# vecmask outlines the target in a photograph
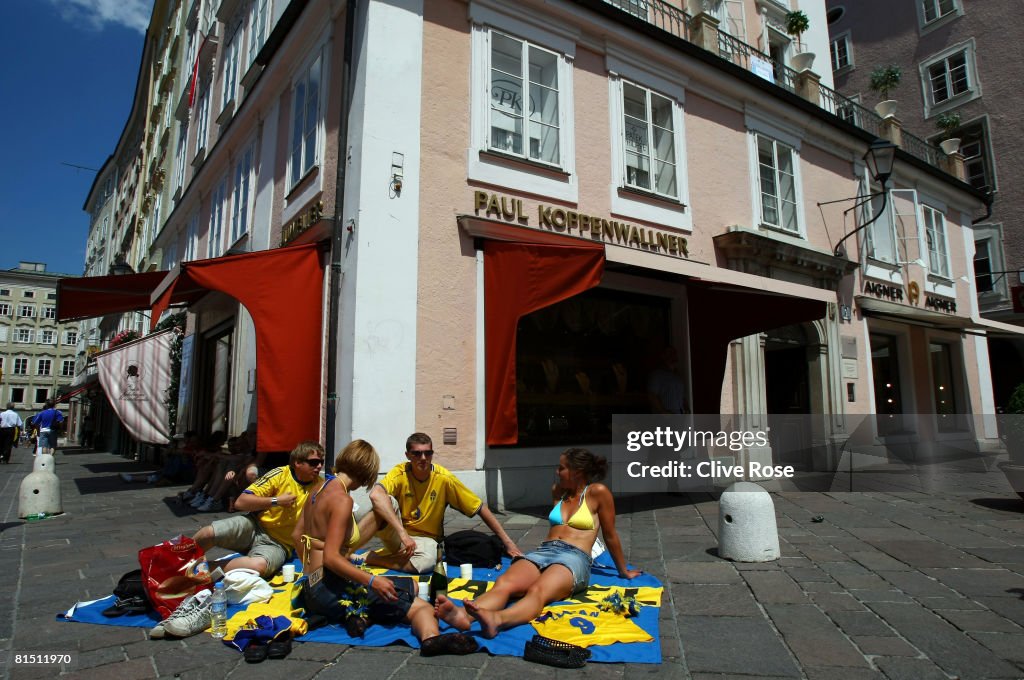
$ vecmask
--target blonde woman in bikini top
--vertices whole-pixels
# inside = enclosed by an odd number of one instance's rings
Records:
[[[464,634],[439,635],[438,623],[430,605],[416,597],[416,588],[411,579],[391,579],[362,570],[349,559],[348,554],[359,541],[358,528],[353,516],[354,503],[349,492],[361,487],[369,488],[377,479],[380,461],[376,450],[365,440],[354,440],[339,455],[333,471],[308,498],[293,533],[293,538],[303,564],[304,581],[302,594],[307,612],[324,616],[331,622],[344,624],[350,635],[360,636],[371,623],[392,624],[409,623],[420,642],[422,655],[461,654],[476,651],[477,642]]]

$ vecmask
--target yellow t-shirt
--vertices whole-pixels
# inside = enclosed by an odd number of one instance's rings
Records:
[[[452,473],[438,464],[433,464],[431,474],[425,482],[420,482],[414,478],[408,463],[399,463],[379,483],[390,495],[398,499],[403,526],[411,536],[422,536],[438,539],[443,535],[443,524],[446,507],[451,506],[468,517],[474,516],[480,509],[482,501]]]
[[[290,492],[296,496],[295,503],[288,507],[280,506],[270,508],[259,513],[257,520],[268,535],[283,546],[292,549],[292,534],[308,495],[312,482],[302,485],[292,474],[289,466],[282,466],[269,471],[249,486],[244,492],[267,498],[277,497]]]

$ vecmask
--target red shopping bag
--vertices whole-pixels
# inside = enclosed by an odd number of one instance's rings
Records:
[[[183,535],[177,537],[139,551],[139,560],[147,596],[154,607],[163,618],[168,617],[184,599],[197,592],[211,588],[209,570],[203,550],[190,538]]]

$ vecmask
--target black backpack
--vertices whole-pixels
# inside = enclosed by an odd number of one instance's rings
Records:
[[[458,564],[471,563],[474,567],[493,568],[500,563],[504,550],[502,542],[493,535],[471,530],[463,530],[455,533],[445,538],[444,543],[445,561],[450,564]]]

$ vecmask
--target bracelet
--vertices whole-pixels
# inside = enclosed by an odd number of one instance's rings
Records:
[[[371,578],[367,584],[367,588],[372,588],[372,584],[375,578],[376,574],[371,574]]]

